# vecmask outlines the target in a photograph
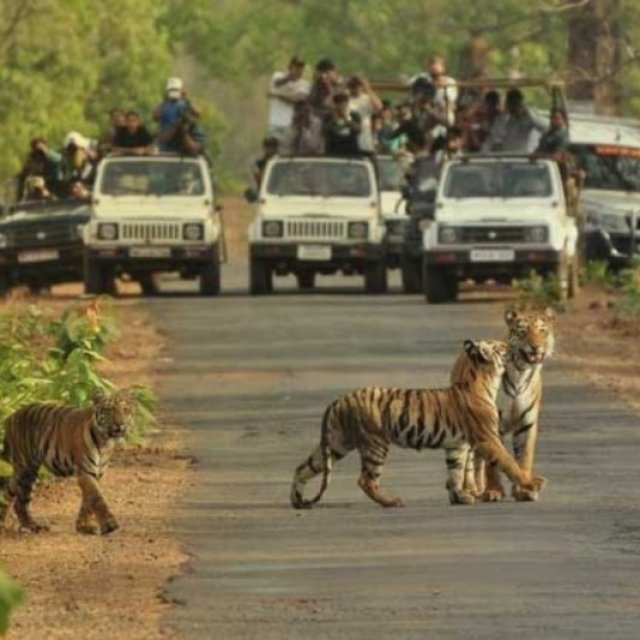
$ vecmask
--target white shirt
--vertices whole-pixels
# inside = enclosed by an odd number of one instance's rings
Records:
[[[433,102],[439,105],[446,110],[446,118],[448,126],[452,126],[455,122],[455,112],[458,96],[458,88],[455,81],[452,77],[444,76],[441,79],[442,83],[447,86],[440,87],[436,86]],[[412,77],[409,84],[413,84],[419,78],[425,78],[430,82],[434,82],[428,73],[424,72]]]
[[[308,95],[310,88],[310,83],[303,78],[293,81],[290,80],[283,84],[276,85],[276,81],[283,79],[288,75],[288,71],[274,73],[271,80],[269,93],[291,98],[300,95]],[[269,101],[268,126],[270,130],[274,128],[280,129],[288,127],[291,123],[293,115],[294,109],[293,105],[283,101],[273,96]]]
[[[375,108],[372,99],[368,94],[363,92],[357,98],[351,97],[349,103],[349,110],[356,112],[360,115],[362,123],[361,133],[359,134],[358,144],[361,151],[370,152],[374,151],[374,144],[371,126],[371,117],[375,112]]]

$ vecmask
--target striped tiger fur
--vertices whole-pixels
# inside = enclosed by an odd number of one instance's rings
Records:
[[[550,309],[524,312],[509,310],[505,313],[505,320],[508,330],[507,340],[510,354],[496,400],[500,417],[500,435],[503,442],[511,435],[514,455],[523,471],[528,474],[532,473],[542,398],[542,369],[545,358],[554,352],[554,312]],[[505,495],[498,469],[493,465],[486,465],[482,459],[475,459],[475,487],[470,481],[466,489],[481,496],[486,501],[500,501]],[[536,501],[540,491],[513,484],[512,495],[517,501]],[[450,383],[454,384],[466,378],[469,365],[466,358],[459,357],[452,371]]]
[[[385,495],[380,486],[380,476],[391,444],[418,450],[425,448],[446,450],[447,488],[451,504],[471,504],[475,497],[464,490],[465,477],[473,474],[473,467],[466,464],[470,447],[475,448],[485,457],[495,463],[517,483],[532,490],[539,488],[545,479],[525,474],[504,447],[498,437],[498,415],[495,398],[504,370],[507,348],[503,342],[480,342],[464,341],[464,356],[468,361],[464,379],[447,389],[389,389],[373,387],[357,390],[340,397],[326,408],[322,422],[320,443],[306,460],[296,468],[290,494],[291,505],[295,508],[308,508],[320,500],[327,488],[333,463],[357,448],[361,458],[361,473],[358,483],[367,496],[384,507],[402,506],[402,499]],[[312,478],[322,473],[322,483],[319,493],[312,499],[303,498],[304,485]]]
[[[102,390],[95,390],[92,396],[92,406],[83,409],[47,404],[31,404],[15,412],[6,419],[3,456],[13,467],[13,475],[5,484],[5,503],[0,508],[0,525],[3,525],[12,502],[21,527],[36,532],[48,529],[33,519],[29,509],[31,494],[40,466],[44,465],[54,476],[65,477],[77,475],[82,495],[82,502],[76,522],[76,530],[81,533],[96,533],[92,520],[96,517],[102,534],[107,534],[116,530],[118,525],[99,489],[98,482],[108,466],[114,447],[114,440],[124,436],[133,419],[134,409],[133,394],[128,390],[119,391],[109,397]]]

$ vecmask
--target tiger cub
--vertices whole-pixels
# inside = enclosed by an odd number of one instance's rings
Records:
[[[469,365],[462,380],[447,389],[387,389],[374,387],[357,390],[342,396],[327,407],[322,422],[320,443],[312,453],[295,471],[290,496],[293,508],[308,508],[320,500],[328,485],[332,463],[357,448],[361,456],[362,470],[358,483],[367,496],[384,507],[402,506],[402,499],[384,494],[380,484],[380,476],[391,444],[418,450],[444,448],[446,453],[447,475],[446,486],[451,504],[469,504],[474,502],[474,496],[464,490],[465,475],[474,473],[472,467],[465,467],[470,446],[505,471],[519,485],[535,490],[542,486],[544,479],[523,472],[501,443],[498,434],[498,414],[495,404],[495,397],[503,375],[507,348],[504,343],[487,341],[475,342],[468,340],[464,344],[464,355]],[[319,493],[312,499],[303,498],[304,484],[321,473],[323,477]]]
[[[507,340],[510,354],[496,400],[500,417],[500,437],[504,441],[508,436],[512,437],[514,455],[523,471],[528,474],[532,472],[542,398],[542,369],[545,358],[553,354],[555,313],[550,309],[524,312],[509,309],[505,314],[505,320],[508,330]],[[505,496],[498,470],[491,463],[485,467],[484,461],[476,458],[475,491],[472,480],[467,486],[468,491],[482,496],[485,501],[499,501]],[[517,501],[536,501],[540,492],[513,483],[512,494]],[[460,356],[452,369],[451,384],[462,381],[467,375],[468,360]]]
[[[76,522],[76,530],[81,533],[96,533],[92,521],[95,516],[103,535],[116,531],[118,525],[99,489],[98,482],[108,466],[114,447],[114,440],[123,437],[133,420],[135,406],[133,395],[129,390],[118,391],[108,398],[102,390],[95,390],[92,395],[92,406],[84,409],[46,404],[31,404],[15,412],[6,419],[3,456],[13,467],[13,476],[4,483],[5,503],[0,502],[0,525],[4,524],[7,512],[12,503],[21,527],[37,533],[48,528],[32,519],[29,508],[31,494],[40,466],[44,465],[54,476],[65,477],[76,475],[83,496]]]

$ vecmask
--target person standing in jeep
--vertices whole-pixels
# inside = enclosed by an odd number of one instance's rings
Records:
[[[297,56],[293,56],[290,61],[287,70],[274,73],[272,77],[269,92],[268,133],[269,137],[274,137],[281,141],[285,133],[292,123],[295,105],[305,100],[309,94],[310,84],[303,76],[305,65],[304,60]]]
[[[329,155],[342,156],[356,156],[361,154],[359,142],[362,126],[362,121],[360,116],[357,112],[349,110],[349,95],[345,93],[337,93],[333,98],[333,110],[326,118],[324,122],[325,154]]]

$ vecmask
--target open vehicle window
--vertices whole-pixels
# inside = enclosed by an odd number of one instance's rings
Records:
[[[585,188],[619,191],[640,191],[640,148],[625,147],[614,145],[583,145],[575,144],[570,147],[579,168],[585,172]]]
[[[110,162],[105,166],[99,190],[102,194],[116,196],[147,195],[162,196],[200,196],[204,194],[204,181],[200,164],[189,161],[179,160],[168,162],[141,161]]]
[[[445,197],[461,199],[470,198],[544,198],[552,195],[552,183],[548,165],[539,164],[498,162],[475,163],[452,165],[448,171],[444,191]]]
[[[392,158],[380,158],[377,160],[379,184],[381,191],[399,191],[403,182],[403,169],[399,162]]]
[[[371,195],[372,189],[370,174],[366,166],[359,164],[320,162],[296,162],[280,162],[273,166],[268,179],[267,188],[268,193],[281,196],[366,197]]]

